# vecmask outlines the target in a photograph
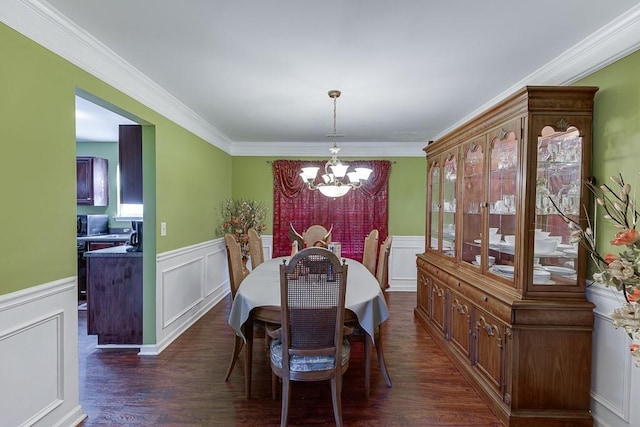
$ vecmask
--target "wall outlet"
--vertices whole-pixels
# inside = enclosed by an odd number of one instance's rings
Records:
[[[166,226],[166,222],[161,222],[161,230],[160,232],[161,236],[166,236],[167,231]]]

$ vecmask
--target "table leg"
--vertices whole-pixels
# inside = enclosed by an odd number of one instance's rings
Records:
[[[365,397],[369,397],[370,393],[370,384],[371,362],[371,355],[372,345],[373,345],[371,336],[363,330],[363,333],[365,337],[364,343],[365,349],[364,355],[365,359]]]
[[[245,387],[246,399],[251,399],[251,387],[252,365],[253,340],[254,326],[254,321],[253,316],[250,315],[244,325],[245,329],[246,344],[245,345]]]

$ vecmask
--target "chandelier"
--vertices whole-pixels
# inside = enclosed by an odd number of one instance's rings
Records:
[[[323,182],[314,184],[319,168],[320,167],[304,167],[300,174],[308,189],[313,190],[317,190],[325,196],[335,198],[343,196],[348,193],[351,189],[358,188],[367,180],[372,172],[369,168],[358,167],[348,173],[349,165],[341,162],[338,158],[338,154],[340,150],[337,145],[336,118],[336,100],[342,93],[338,90],[330,90],[328,93],[329,97],[333,99],[333,132],[330,136],[333,141],[333,145],[330,149],[331,157],[326,163],[324,167]]]

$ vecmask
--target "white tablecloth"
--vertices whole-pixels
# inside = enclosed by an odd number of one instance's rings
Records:
[[[279,266],[285,258],[288,263],[289,257],[282,257],[268,260],[261,264],[244,279],[239,288],[232,305],[228,322],[238,335],[245,338],[242,331],[242,326],[247,320],[252,309],[259,307],[271,306],[280,307],[280,287]],[[346,297],[345,306],[357,316],[360,326],[373,338],[376,327],[385,321],[389,315],[384,296],[376,279],[361,263],[350,259],[345,259],[348,266]]]

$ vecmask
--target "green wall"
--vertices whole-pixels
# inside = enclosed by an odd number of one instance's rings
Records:
[[[385,159],[392,161],[392,169],[389,184],[389,233],[393,235],[424,235],[425,211],[425,159],[421,157],[395,157]],[[267,223],[268,229],[266,233],[272,233],[273,195],[273,178],[271,162],[282,157],[233,157],[232,185],[234,198],[249,198],[265,202],[270,209]],[[350,158],[340,158],[347,163]]]
[[[608,182],[610,176],[622,173],[626,181],[630,183],[636,197],[640,196],[640,83],[640,50],[579,81],[576,85],[598,86],[599,90],[595,97],[595,104],[593,134],[593,156],[592,171],[598,184]],[[600,248],[608,247],[615,231],[609,222],[604,222],[601,209],[596,217],[597,243]]]
[[[0,223],[3,227],[0,248],[0,295],[5,294],[76,275],[76,213],[75,162],[76,152],[74,111],[76,89],[82,90],[127,112],[143,124],[143,168],[145,211],[145,287],[144,343],[155,343],[155,254],[210,240],[216,237],[216,210],[221,201],[231,196],[231,156],[6,26],[0,22],[0,49],[2,65],[0,71],[0,141],[2,148],[0,159]],[[167,222],[167,237],[159,237],[159,221]]]

